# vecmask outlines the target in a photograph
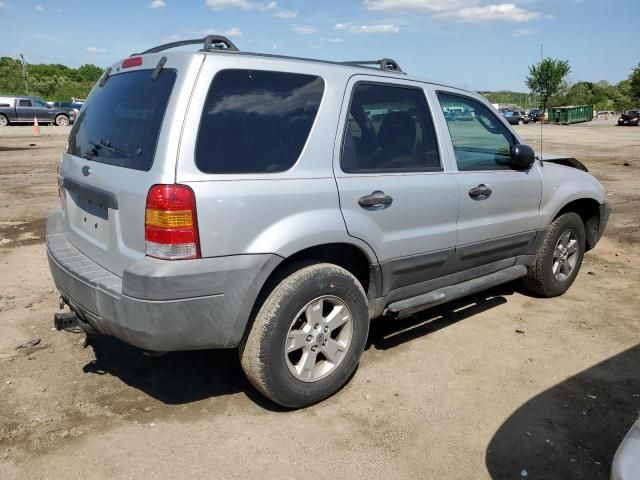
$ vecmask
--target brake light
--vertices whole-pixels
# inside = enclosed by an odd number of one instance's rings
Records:
[[[126,59],[122,62],[121,68],[127,68],[140,66],[144,63],[142,57],[131,57]]]
[[[200,257],[200,250],[197,223],[195,196],[193,190],[186,185],[172,184],[170,185],[155,185],[149,190],[146,203],[145,224],[146,255],[158,258],[171,260],[192,259]]]

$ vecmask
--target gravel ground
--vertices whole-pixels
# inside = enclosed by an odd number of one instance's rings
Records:
[[[597,120],[579,126],[544,126],[544,151],[575,155],[604,183],[614,209],[607,234],[595,250],[586,255],[585,264],[571,291],[557,299],[538,299],[524,294],[515,283],[398,321],[374,320],[368,346],[356,375],[341,392],[319,405],[301,411],[284,411],[260,397],[243,377],[236,351],[183,352],[152,359],[116,340],[101,336],[85,349],[83,336],[52,331],[52,315],[57,309],[57,296],[49,274],[42,240],[44,215],[58,204],[55,167],[69,128],[41,126],[42,136],[34,139],[29,126],[0,128],[0,446],[0,479],[87,478],[292,478],[314,474],[321,478],[518,479],[524,471],[532,479],[607,479],[614,451],[640,408],[640,327],[636,316],[639,309],[640,220],[639,171],[640,128],[613,126],[613,121]],[[539,126],[516,127],[531,146],[539,147]],[[15,349],[29,340],[40,340],[36,345]]]

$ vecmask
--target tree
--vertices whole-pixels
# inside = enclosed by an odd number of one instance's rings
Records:
[[[640,102],[640,62],[633,70],[629,78],[629,94],[632,99],[637,102]]]
[[[103,69],[94,65],[86,64],[76,69],[59,64],[30,64],[26,66],[28,74],[29,90],[30,95],[41,96],[47,100],[62,101],[68,101],[72,98],[86,98],[93,85],[100,77]],[[7,57],[0,57],[0,95],[26,95],[25,79],[23,72],[23,66],[20,60]]]
[[[559,90],[565,77],[570,73],[571,69],[568,61],[546,58],[537,64],[529,66],[529,74],[526,78],[526,84],[530,90],[540,96],[541,106],[545,112],[547,107],[550,97],[556,94]]]

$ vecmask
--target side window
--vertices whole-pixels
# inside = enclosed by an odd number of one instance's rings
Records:
[[[439,92],[438,97],[442,107],[453,144],[458,170],[466,171],[510,169],[510,150],[516,139],[492,111],[483,104],[468,97]],[[453,116],[447,113],[453,110],[460,112]]]
[[[32,107],[32,104],[31,100],[22,99],[18,101],[18,107]]]
[[[341,166],[343,171],[351,173],[364,173],[438,171],[442,170],[435,133],[431,116],[422,90],[415,88],[368,83],[357,83],[353,90],[341,154]]]
[[[306,142],[317,113],[324,90],[324,82],[320,77],[300,74],[253,70],[225,70],[218,73],[212,81],[204,107],[197,140],[195,163],[202,172],[223,174],[238,173],[268,173],[285,171],[292,167],[299,157]]]

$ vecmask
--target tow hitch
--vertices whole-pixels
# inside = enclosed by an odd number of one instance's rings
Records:
[[[80,333],[85,330],[80,323],[82,323],[75,313],[71,312],[72,313],[54,313],[54,325],[57,331],[63,331],[61,330],[69,331],[75,333]]]

